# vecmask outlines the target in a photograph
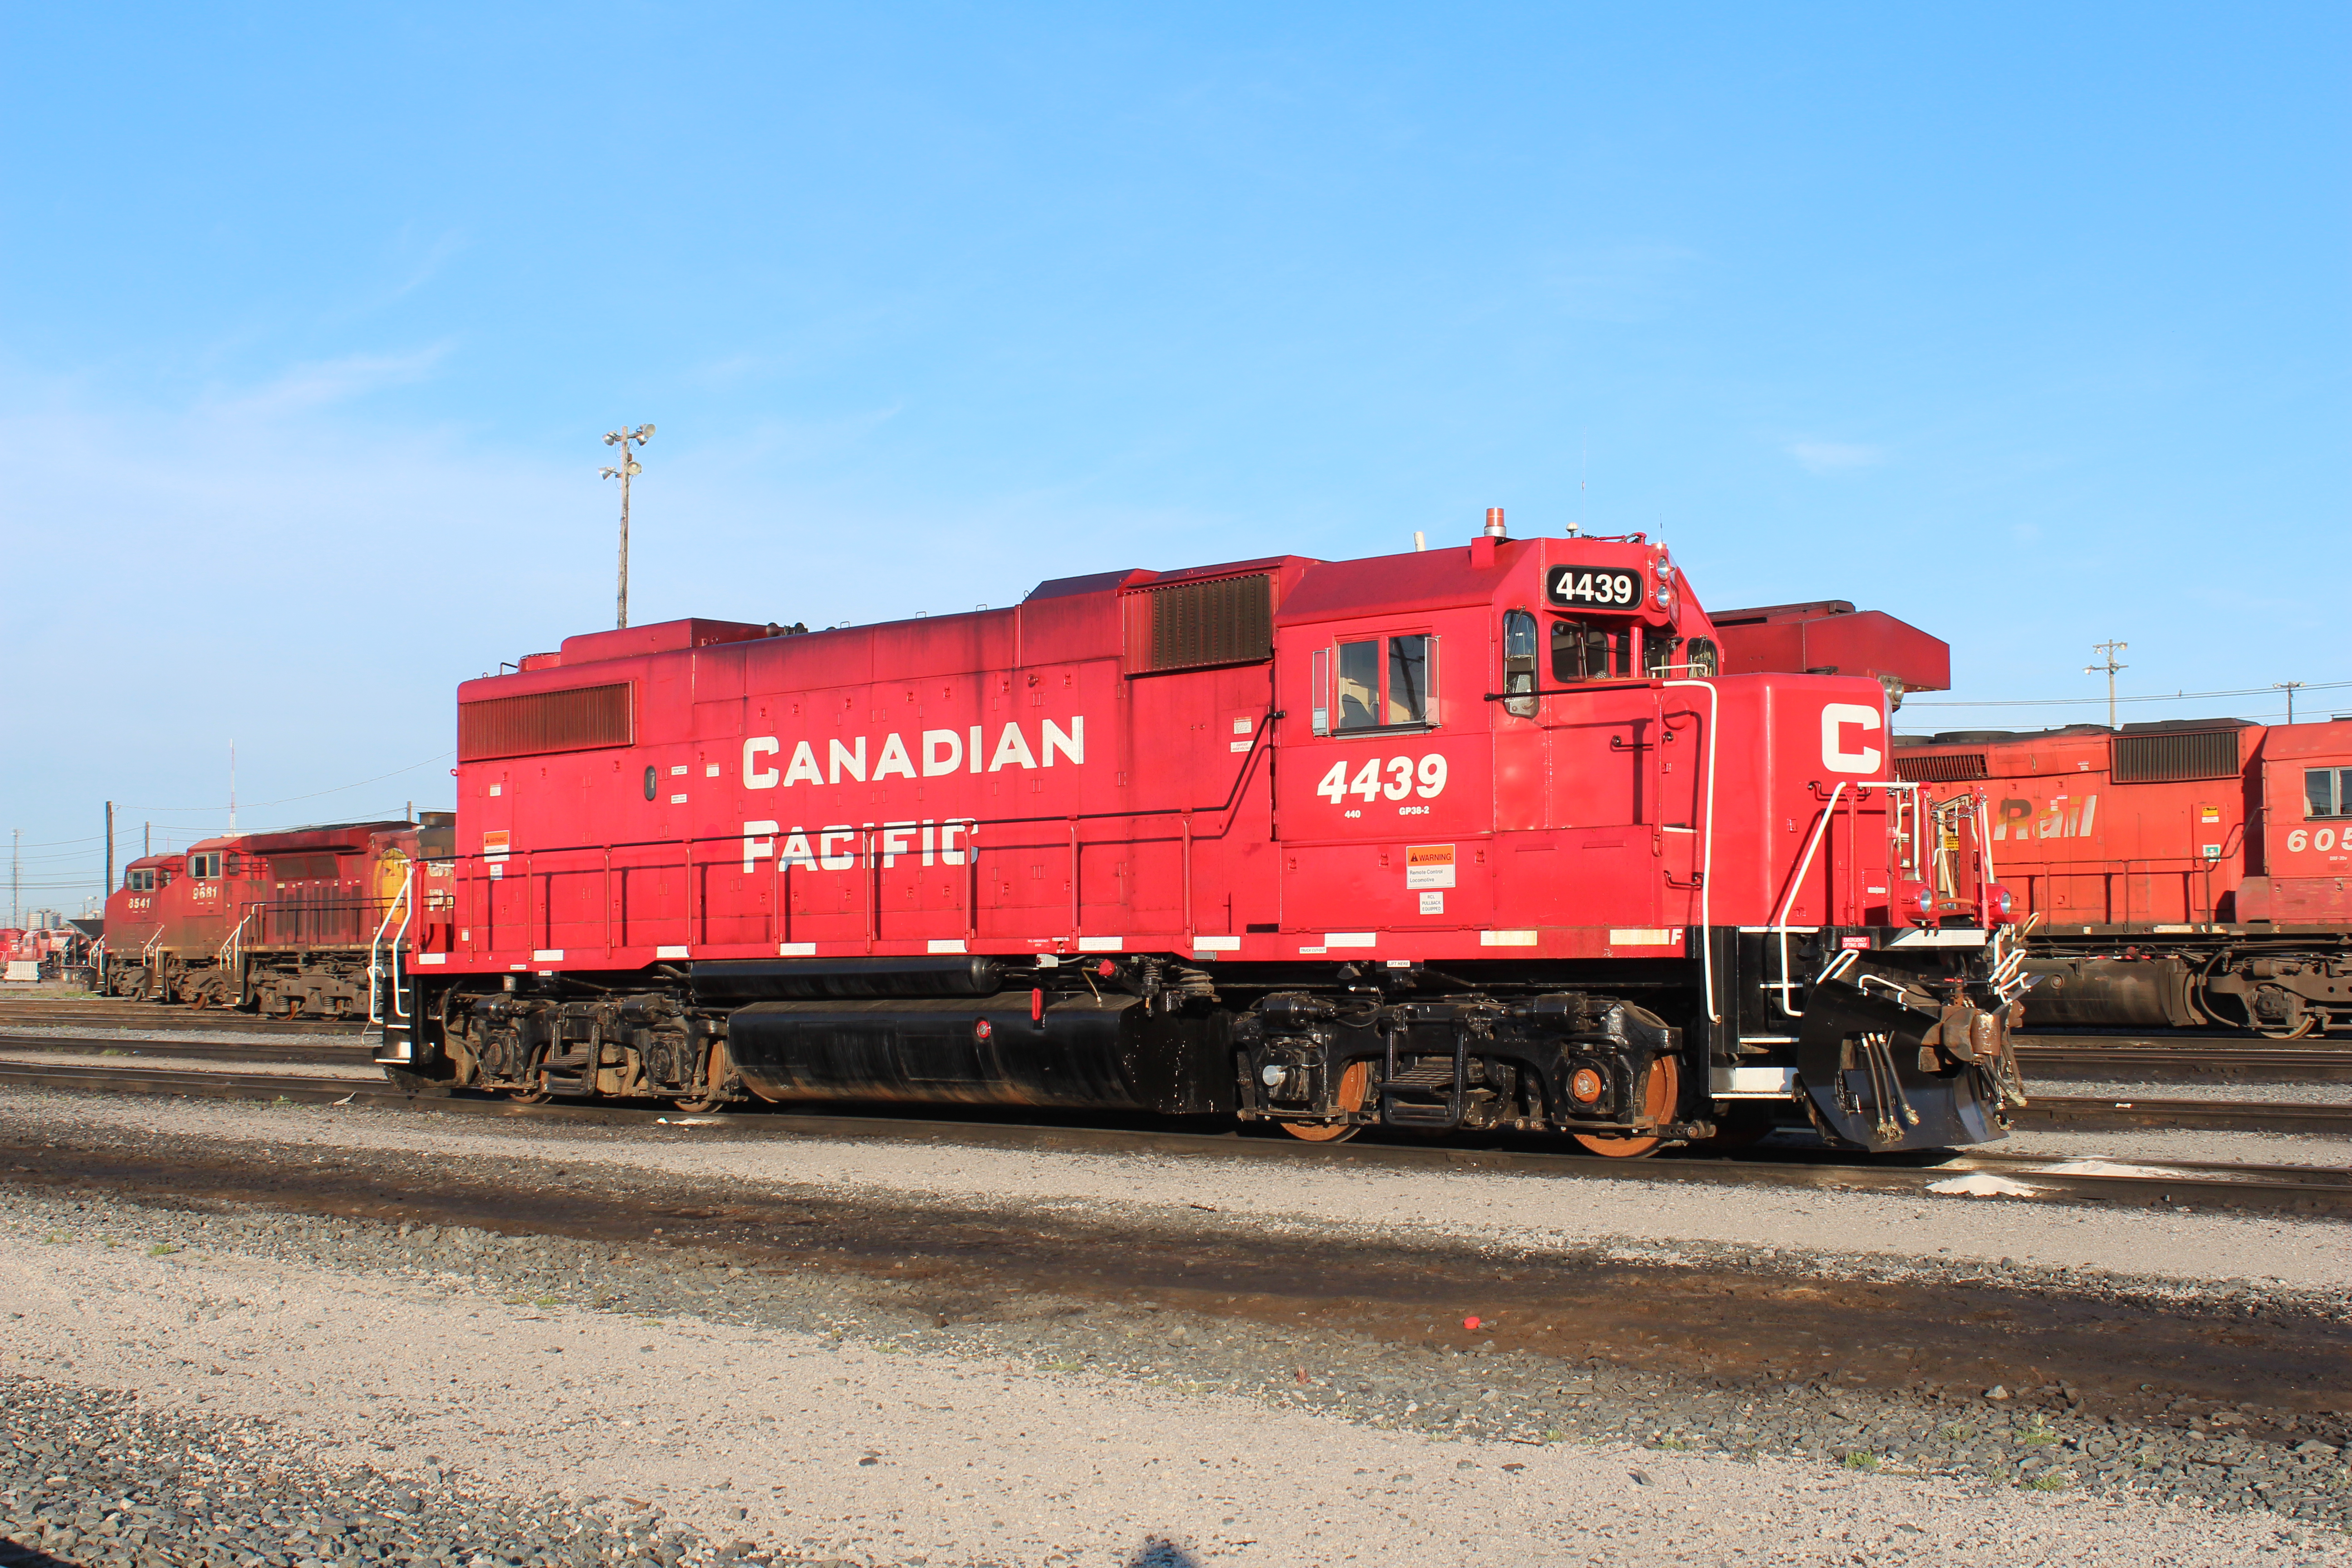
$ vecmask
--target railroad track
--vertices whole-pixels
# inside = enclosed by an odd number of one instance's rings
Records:
[[[2284,1134],[2317,1134],[2352,1137],[2352,1104],[2282,1101],[2205,1100],[2170,1098],[2129,1100],[2032,1094],[2029,1106],[2013,1114],[2013,1123],[2021,1129],[2097,1131],[2144,1129],[2254,1131]]]
[[[237,1032],[349,1037],[356,1042],[363,1022],[313,1019],[284,1020],[229,1010],[100,999],[79,1001],[0,999],[0,1030],[23,1030],[63,1026],[177,1033]]]
[[[309,1037],[237,1042],[194,1039],[161,1039],[142,1036],[101,1037],[46,1035],[0,1023],[0,1051],[39,1051],[124,1061],[167,1062],[172,1060],[257,1062],[292,1066],[357,1066],[374,1070],[372,1053],[361,1038]]]
[[[2247,1131],[2280,1133],[2352,1135],[2352,1105],[2172,1099],[2126,1100],[2092,1097],[2036,1095],[2014,1121],[2022,1128],[2091,1131],[2154,1128],[2207,1131]],[[173,1060],[245,1061],[288,1065],[373,1067],[372,1057],[359,1039],[221,1043],[140,1037],[45,1037],[29,1031],[20,1033],[0,1023],[0,1052],[34,1050],[107,1058],[106,1072],[118,1077],[135,1069],[131,1064],[167,1063]]]
[[[2271,1041],[2242,1036],[2083,1036],[2019,1035],[2014,1041],[2020,1068],[2028,1079],[2105,1079],[2157,1082],[2298,1082],[2352,1081],[2352,1045],[2329,1040]]]
[[[1882,1159],[1821,1150],[1761,1150],[1737,1156],[1690,1156],[1620,1163],[1584,1153],[1465,1143],[1436,1147],[1365,1140],[1311,1146],[1275,1136],[980,1120],[929,1120],[893,1115],[813,1114],[768,1109],[718,1116],[690,1116],[672,1110],[552,1103],[527,1105],[487,1095],[409,1096],[371,1077],[300,1078],[112,1063],[106,1067],[0,1061],[0,1083],[67,1090],[331,1104],[590,1126],[697,1130],[695,1135],[730,1139],[816,1139],[906,1142],[1047,1152],[1107,1152],[1387,1170],[1474,1171],[1675,1184],[1780,1187],[1923,1196],[1937,1184],[1972,1176],[1991,1178],[2016,1200],[2169,1209],[2207,1208],[2319,1215],[2352,1214],[2352,1168],[2177,1162],[2120,1163],[2025,1157],[1981,1150]]]

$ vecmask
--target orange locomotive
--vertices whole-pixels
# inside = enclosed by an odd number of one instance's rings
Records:
[[[420,823],[392,821],[331,825],[207,838],[182,852],[134,859],[110,897],[97,969],[98,986],[104,994],[204,1006],[238,1006],[277,1016],[364,1016],[370,1010],[371,953],[403,939],[403,921],[430,900],[430,892],[411,893],[411,869],[420,858],[447,854],[452,843],[452,813],[425,813]]]
[[[2038,732],[1967,731],[1895,739],[1896,773],[1939,795],[1984,794],[1993,802],[1990,849],[2030,929],[2028,971],[2041,976],[2027,998],[2028,1021],[2038,1025],[2248,1028],[2276,1038],[2352,1030],[2352,720],[2273,727],[2223,719],[2108,728],[2087,724]]]

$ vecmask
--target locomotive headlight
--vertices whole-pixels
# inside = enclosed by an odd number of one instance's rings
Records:
[[[2008,923],[2013,919],[2014,899],[2011,889],[2001,884],[1994,883],[1984,886],[1980,900],[1982,915],[1987,923]]]
[[[1663,580],[1654,591],[1655,603],[1662,608],[1665,607],[1670,604],[1671,593],[1670,586]]]
[[[1937,902],[1934,888],[1926,882],[1907,882],[1897,883],[1893,912],[1896,918],[1920,924],[1932,924],[1936,917]]]

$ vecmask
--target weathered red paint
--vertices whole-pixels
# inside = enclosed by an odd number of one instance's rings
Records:
[[[1693,676],[1688,659],[1717,634],[1665,550],[1641,538],[1513,541],[1485,536],[1466,546],[1333,563],[1299,557],[1047,584],[1011,609],[783,636],[752,625],[686,620],[574,637],[520,672],[464,683],[461,704],[627,684],[626,742],[460,761],[454,909],[419,921],[416,963],[451,973],[641,969],[665,961],[809,955],[1165,952],[1237,961],[1678,957],[1694,925],[1894,925],[1886,697],[1875,678],[1777,672]],[[1505,616],[1526,611],[1549,637],[1549,574],[1628,574],[1640,599],[1591,617],[1629,630],[1627,677],[1563,685],[1541,647],[1531,715],[1488,698],[1506,689]],[[1158,592],[1262,574],[1273,580],[1272,658],[1152,673],[1136,638]],[[1332,707],[1341,646],[1397,637],[1432,638],[1433,721],[1340,731]],[[1834,793],[1837,805],[1801,886],[1790,879]]]
[[[1896,754],[1903,776],[1935,781],[1965,771],[1968,781],[1928,783],[1938,795],[1963,789],[1983,791],[1992,802],[1995,866],[2020,900],[2019,917],[2036,912],[2051,926],[2265,922],[2352,927],[2352,846],[2343,841],[2352,817],[2310,815],[2306,773],[2352,768],[2352,721],[2267,727],[2224,720],[2118,733],[2093,725],[2026,734],[1954,735],[1901,745]],[[2116,747],[2200,734],[2227,755],[2206,777],[2149,779],[2116,781]]]

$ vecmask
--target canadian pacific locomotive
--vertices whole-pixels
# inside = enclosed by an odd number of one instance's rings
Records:
[[[2027,922],[2028,1021],[2040,1026],[2242,1027],[2276,1037],[2352,1031],[2352,721],[2269,726],[2226,720],[2030,732],[1976,731],[1896,738],[1896,773],[1938,795],[1990,795],[1991,849]]]
[[[1559,1132],[1606,1155],[1754,1135],[1787,1110],[1843,1143],[1886,1151],[2000,1137],[2021,962],[1978,837],[1981,799],[1931,803],[1890,773],[1889,694],[1941,679],[1942,644],[1882,616],[1828,627],[1832,605],[1709,617],[1665,548],[1643,537],[1510,540],[1496,511],[1467,546],[1340,563],[1286,556],[1175,572],[1129,571],[1044,583],[1015,608],[817,631],[690,619],[584,635],[458,689],[456,845],[407,870],[395,942],[379,962],[379,1058],[392,1077],[544,1096],[980,1104],[1237,1118],[1328,1141],[1370,1127]],[[1848,648],[1842,674],[1767,668],[1806,630]]]

